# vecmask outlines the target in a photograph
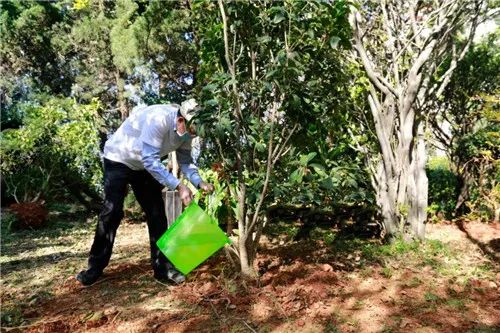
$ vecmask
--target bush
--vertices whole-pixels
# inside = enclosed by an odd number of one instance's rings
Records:
[[[447,218],[451,218],[456,205],[456,199],[457,177],[450,169],[449,163],[447,157],[434,157],[429,160],[427,167],[427,174],[429,182],[429,211],[430,215],[437,216],[443,215]]]
[[[99,103],[95,101],[89,105],[81,105],[70,99],[64,99],[52,98],[42,105],[27,103],[20,106],[23,115],[22,126],[17,129],[8,129],[1,132],[0,141],[0,154],[1,160],[0,167],[6,191],[6,195],[13,196],[17,202],[30,202],[41,200],[59,199],[69,193],[73,194],[82,192],[90,196],[100,191],[102,174],[99,153],[99,140],[98,131],[100,122],[98,113]]]
[[[146,218],[145,214],[142,209],[133,192],[133,191],[129,190],[124,200],[124,210],[125,218],[130,221],[135,222],[141,222],[146,220]]]
[[[11,212],[7,212],[3,211],[1,215],[1,223],[2,225],[1,230],[4,231],[11,231],[15,228],[18,223],[18,220],[15,214]]]

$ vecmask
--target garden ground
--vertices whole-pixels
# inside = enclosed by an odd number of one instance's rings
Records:
[[[424,244],[397,242],[391,245],[381,245],[377,239],[358,239],[339,235],[336,229],[314,229],[309,239],[294,241],[292,236],[298,229],[294,224],[277,223],[268,230],[257,260],[260,276],[259,282],[242,282],[229,266],[222,252],[190,274],[186,283],[179,286],[162,284],[153,279],[148,259],[149,253],[146,224],[125,221],[119,229],[111,262],[103,277],[92,287],[81,287],[73,276],[86,266],[86,256],[91,243],[95,221],[76,212],[51,217],[50,226],[44,230],[10,233],[3,230],[1,264],[2,332],[303,332],[500,332],[499,259],[500,225],[474,222],[432,224],[428,226],[428,241]]]

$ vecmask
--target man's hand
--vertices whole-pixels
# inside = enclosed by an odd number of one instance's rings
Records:
[[[205,192],[209,193],[214,191],[214,186],[212,184],[206,183],[202,181],[199,185],[199,188]]]
[[[190,189],[185,185],[181,183],[179,183],[179,184],[177,187],[180,197],[181,200],[185,206],[189,205],[193,199],[193,195]]]

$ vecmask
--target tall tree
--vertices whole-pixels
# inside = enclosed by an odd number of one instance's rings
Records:
[[[67,62],[62,59],[57,49],[51,42],[57,27],[69,20],[69,16],[65,10],[65,3],[19,1],[13,0],[0,2],[0,103],[2,128],[17,127],[21,125],[22,115],[16,108],[17,103],[30,99],[34,93],[46,92],[53,94],[69,94],[73,77]]]
[[[353,34],[354,51],[368,78],[368,101],[371,116],[365,126],[373,124],[378,142],[377,150],[371,159],[372,185],[375,190],[377,203],[380,208],[387,234],[391,237],[404,233],[420,239],[424,239],[427,214],[428,184],[425,168],[427,157],[425,138],[427,105],[442,94],[459,62],[465,55],[471,44],[477,27],[488,10],[486,0],[405,1],[393,0],[383,0],[382,2],[362,1],[350,18]],[[443,71],[442,62],[450,58],[447,68]]]
[[[157,76],[158,84],[156,99],[162,101],[173,101],[179,103],[191,92],[196,82],[196,74],[199,62],[197,48],[199,41],[196,37],[193,29],[197,22],[192,16],[189,2],[179,1],[150,1],[146,8],[137,21],[136,35],[138,46],[138,50],[143,60],[143,64]]]

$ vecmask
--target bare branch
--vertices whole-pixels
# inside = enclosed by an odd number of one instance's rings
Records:
[[[282,93],[279,98],[272,105],[270,114],[269,118],[271,122],[270,136],[268,146],[268,153],[267,160],[266,173],[264,182],[262,190],[260,194],[259,200],[255,209],[252,221],[250,225],[247,230],[247,233],[251,233],[257,222],[262,204],[267,193],[268,186],[271,173],[274,165],[272,156],[273,152],[273,144],[275,124],[277,121],[277,111],[281,106],[284,99],[284,95]]]
[[[283,156],[285,151],[286,151],[286,148],[285,148],[289,140],[299,126],[298,124],[295,124],[293,128],[290,131],[288,135],[284,141],[282,142],[280,150],[273,156],[273,165],[276,164],[277,160],[282,156]]]
[[[462,49],[459,55],[456,54],[456,45],[453,45],[454,49],[453,52],[452,61],[448,70],[443,75],[439,80],[441,83],[436,93],[436,97],[439,97],[450,82],[453,71],[455,70],[458,64],[464,57],[467,52],[470,48],[475,34],[478,22],[478,15],[476,15],[472,23],[470,32],[466,43]]]
[[[378,89],[387,95],[391,94],[398,95],[395,89],[380,75],[376,73],[369,59],[360,37],[358,21],[359,12],[354,12],[350,17],[350,22],[353,29],[353,34],[355,42],[354,47],[358,53],[360,57],[366,72],[369,78]]]

